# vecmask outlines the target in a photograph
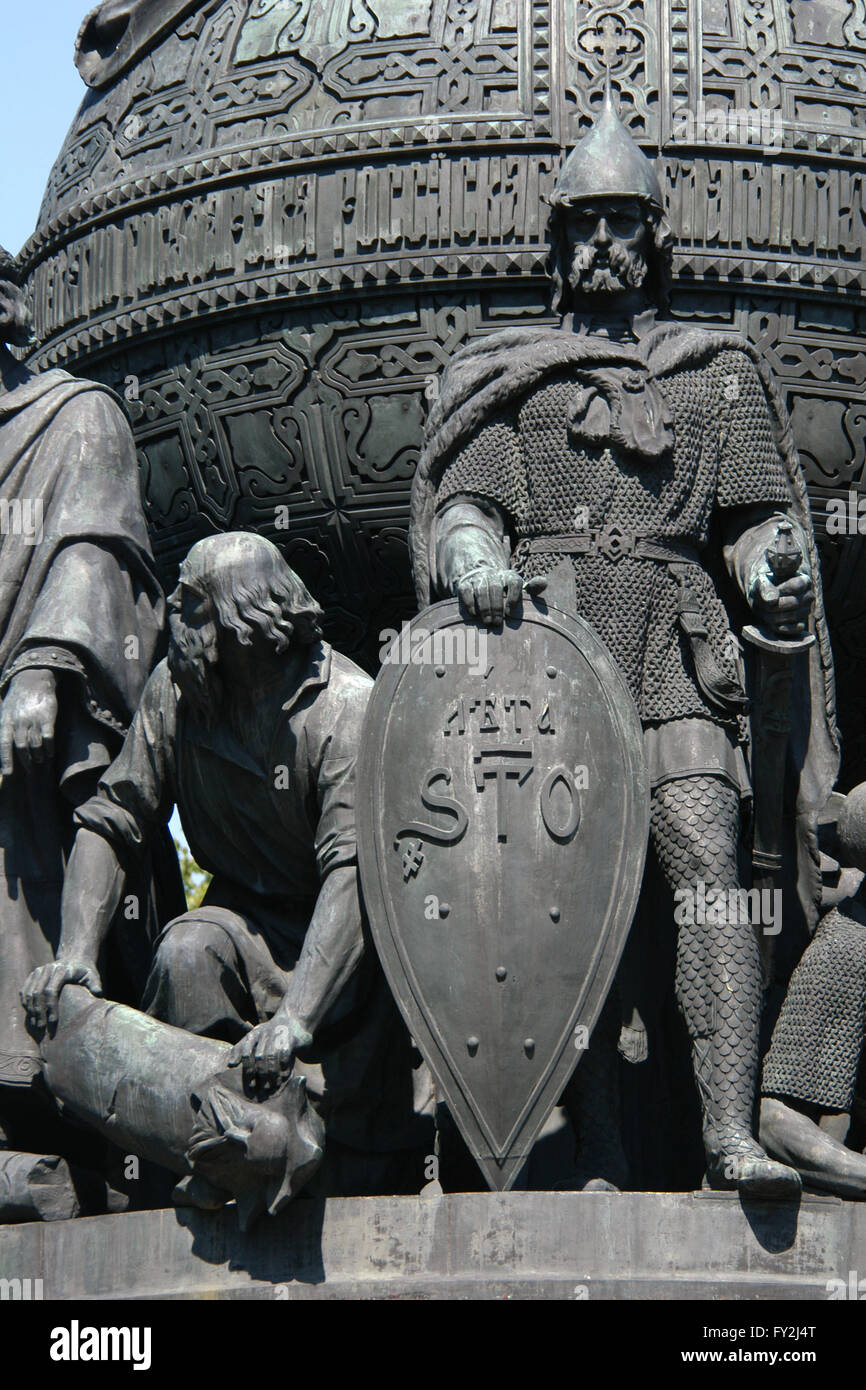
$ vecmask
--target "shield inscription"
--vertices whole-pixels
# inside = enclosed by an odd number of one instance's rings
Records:
[[[463,621],[457,601],[439,603],[414,620],[392,643],[369,703],[358,773],[358,827],[361,882],[375,944],[397,1003],[491,1189],[509,1189],[582,1053],[613,979],[638,900],[648,835],[649,793],[639,718],[621,673],[588,623],[525,597],[522,618],[491,631]]]

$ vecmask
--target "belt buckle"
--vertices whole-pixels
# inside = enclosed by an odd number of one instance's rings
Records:
[[[636,536],[633,532],[615,523],[612,523],[596,533],[596,550],[611,561],[615,563],[625,556],[635,554]]]

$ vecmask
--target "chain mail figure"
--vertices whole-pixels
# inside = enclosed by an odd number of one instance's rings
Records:
[[[832,848],[842,865],[855,867],[861,880],[853,896],[846,896],[853,886],[851,869],[841,870],[838,884],[828,885],[831,905],[794,972],[763,1064],[760,1135],[768,1151],[797,1168],[809,1186],[845,1197],[866,1197],[866,1154],[863,1150],[866,1123],[866,878],[866,784],[861,784],[844,798],[838,798],[836,838]]]
[[[747,704],[733,622],[753,620],[781,639],[798,637],[814,624],[819,638],[812,667],[812,704],[823,722],[826,772],[835,758],[831,665],[804,487],[787,420],[765,366],[752,346],[735,334],[693,329],[664,317],[670,273],[672,237],[655,171],[621,124],[608,92],[599,120],[565,163],[551,201],[552,278],[559,328],[498,331],[458,352],[443,376],[414,486],[411,540],[419,601],[456,594],[469,616],[491,626],[519,611],[524,589],[582,616],[597,630],[623,671],[642,720],[652,793],[652,845],[678,904],[695,910],[678,914],[677,998],[688,1028],[703,1117],[708,1179],[712,1185],[770,1195],[796,1192],[798,1174],[767,1156],[752,1135],[761,999],[760,960],[752,925],[740,911],[703,913],[717,895],[737,899],[741,799],[749,796]],[[622,1186],[627,1175],[616,1123],[609,1008],[563,1099],[580,1137],[578,1167],[582,1186]],[[766,554],[782,523],[790,523],[803,559],[796,575],[774,585]]]

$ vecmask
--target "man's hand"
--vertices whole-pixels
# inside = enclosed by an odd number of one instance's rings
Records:
[[[0,715],[0,783],[14,772],[13,752],[25,768],[50,760],[54,753],[54,735],[58,709],[54,674],[50,669],[24,669],[14,676],[3,699]]]
[[[32,1023],[43,1029],[53,1029],[57,1021],[59,995],[67,983],[81,984],[97,997],[102,997],[102,985],[99,973],[94,964],[81,960],[57,961],[33,970],[20,991],[20,998]]]
[[[514,570],[479,565],[458,581],[456,592],[468,615],[488,626],[497,626],[520,609],[524,589],[532,596],[538,595],[546,588],[547,579],[540,577],[526,581]]]
[[[278,1012],[273,1018],[254,1028],[232,1048],[228,1061],[230,1067],[242,1065],[245,1084],[265,1092],[273,1091],[290,1075],[296,1051],[312,1043],[312,1037],[295,1017],[287,1012]]]
[[[813,585],[810,573],[801,569],[797,574],[779,583],[774,582],[768,563],[764,559],[755,568],[749,590],[749,601],[758,625],[772,632],[775,636],[785,639],[795,639],[805,635],[814,597]]]

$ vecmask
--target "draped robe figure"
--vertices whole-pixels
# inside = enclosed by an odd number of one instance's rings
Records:
[[[74,808],[94,792],[100,776],[118,751],[156,655],[165,606],[154,570],[139,493],[138,468],[131,431],[118,401],[107,389],[59,371],[33,373],[0,344],[0,697],[0,745],[4,773],[0,790],[0,1147],[30,1148],[31,1096],[40,1069],[38,1047],[28,1030],[18,991],[33,968],[52,961],[60,930],[60,901],[65,862],[72,843]],[[14,262],[3,252],[0,267],[0,316],[6,341],[26,341],[27,315],[14,279]],[[147,915],[141,902],[139,927]]]

